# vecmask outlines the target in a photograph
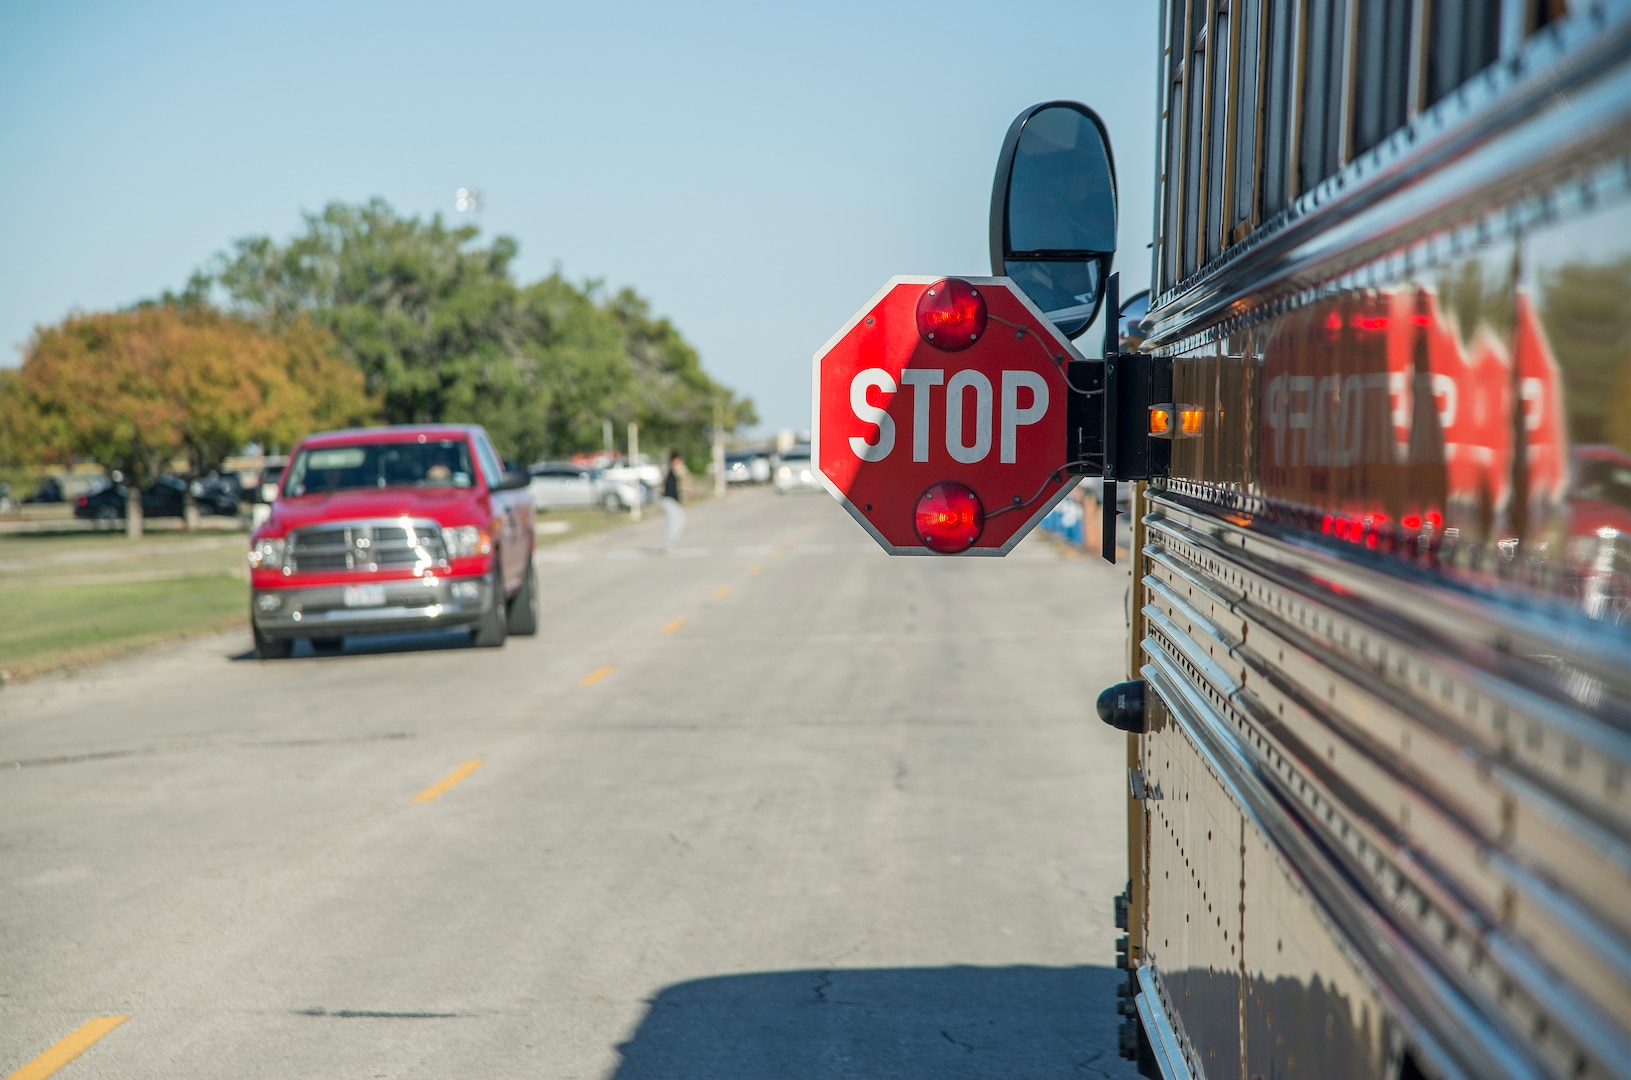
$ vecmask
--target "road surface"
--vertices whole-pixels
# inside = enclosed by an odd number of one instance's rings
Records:
[[[343,654],[256,662],[244,632],[193,640],[90,670],[0,689],[0,1077],[84,1051],[54,1075],[70,1078],[772,1078],[1133,1077],[1115,1049],[1113,896],[1124,886],[1124,740],[1093,717],[1092,696],[1123,675],[1123,575],[1033,537],[1005,560],[888,559],[830,499],[753,492],[695,507],[680,551],[656,557],[657,521],[545,549],[539,555],[544,631],[495,651],[469,649],[462,634],[351,641]]]

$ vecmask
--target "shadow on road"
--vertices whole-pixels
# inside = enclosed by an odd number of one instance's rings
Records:
[[[346,656],[443,651],[473,648],[468,629],[454,628],[445,630],[433,630],[371,635],[362,635],[345,638],[341,649],[317,649],[306,639],[298,639],[290,659],[273,663],[285,663]],[[229,654],[227,658],[233,662],[258,660],[255,651],[251,648]]]
[[[942,968],[805,971],[748,974],[696,980],[664,988],[652,1001],[632,1039],[618,1047],[623,1057],[611,1080],[835,1080],[987,1078],[994,1080],[1099,1077],[1136,1080],[1136,1071],[1116,1053],[1115,987],[1122,973],[1103,967],[955,967]]]

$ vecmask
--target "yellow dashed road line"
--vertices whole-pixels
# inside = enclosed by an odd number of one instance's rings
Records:
[[[412,802],[423,803],[433,801],[466,778],[483,764],[483,759],[471,759],[462,764],[442,780],[413,797]]]
[[[41,1080],[52,1075],[86,1051],[92,1045],[130,1018],[126,1014],[96,1018],[86,1023],[9,1076],[6,1080]]]
[[[682,628],[685,624],[684,618],[676,618],[665,625],[662,629],[662,634],[671,634]]]
[[[614,669],[612,665],[606,665],[596,669],[580,680],[580,685],[587,686],[591,686],[600,681],[610,674]]]
[[[731,591],[731,586],[725,585],[716,589],[714,594],[716,598],[722,599],[728,596]]]

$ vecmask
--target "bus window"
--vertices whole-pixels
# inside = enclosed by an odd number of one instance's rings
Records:
[[[1288,154],[1293,128],[1292,120],[1293,104],[1291,92],[1295,73],[1293,51],[1297,5],[1295,0],[1267,0],[1265,5],[1268,42],[1265,64],[1265,99],[1260,214],[1264,221],[1285,209],[1289,201],[1289,169]]]
[[[1375,146],[1406,122],[1411,10],[1408,0],[1375,0],[1360,7],[1356,65],[1353,151],[1356,156]]]
[[[1230,223],[1231,228],[1230,243],[1238,242],[1252,227],[1257,175],[1257,140],[1260,104],[1259,93],[1263,0],[1246,0],[1240,7],[1239,59],[1236,85],[1237,121],[1233,126],[1235,141],[1233,164],[1233,195]]]

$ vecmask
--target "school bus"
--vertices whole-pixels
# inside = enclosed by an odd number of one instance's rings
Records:
[[[1106,718],[1129,730],[1129,889],[1118,901],[1124,1051],[1146,1076],[1209,1078],[1599,1078],[1631,1076],[1631,313],[1631,4],[1551,0],[1163,0],[1156,221],[1148,312],[1135,324],[1136,356],[1158,365],[1161,405],[1195,420],[1171,431],[1132,499],[1129,683],[1107,693]]]

